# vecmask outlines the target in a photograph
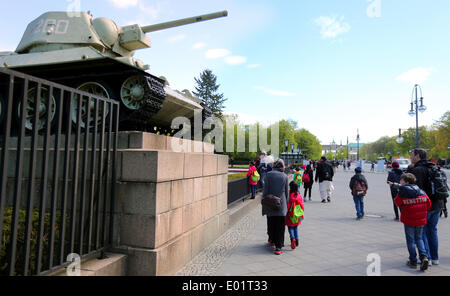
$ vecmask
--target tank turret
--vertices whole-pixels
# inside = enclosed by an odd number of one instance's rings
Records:
[[[67,12],[49,12],[45,13],[29,24],[15,52],[5,53],[0,54],[0,67],[7,67],[105,97],[121,101],[121,129],[137,129],[142,130],[155,114],[161,111],[166,95],[164,88],[164,81],[148,73],[149,67],[140,60],[133,57],[136,50],[151,48],[151,42],[147,33],[204,21],[227,16],[227,10],[148,26],[132,25],[120,27],[112,20],[105,18],[94,18],[88,13],[77,13],[77,17],[70,16]],[[27,112],[34,112],[32,107]]]

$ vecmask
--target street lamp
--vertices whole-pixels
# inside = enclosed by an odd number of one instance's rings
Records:
[[[287,138],[285,141],[285,151],[287,154],[288,149],[289,141]]]
[[[357,143],[357,161],[359,161],[359,140],[360,142],[359,128],[357,131],[357,139],[356,137]]]
[[[293,153],[294,152],[294,148],[295,144],[291,144],[291,152]]]
[[[420,111],[421,113],[425,112],[427,108],[423,105],[423,101],[422,90],[421,88],[417,83],[414,87],[413,91],[411,104],[411,108],[408,113],[411,116],[416,116],[416,143],[415,141],[416,148],[419,148],[419,136],[418,117],[418,112]],[[418,97],[418,90],[420,90],[420,100]],[[415,94],[415,100],[414,97],[414,92]],[[419,104],[419,99],[420,101],[420,107]],[[415,104],[415,108],[414,110],[414,106]]]
[[[404,142],[404,138],[403,138],[401,133],[401,129],[399,127],[399,135],[397,139],[397,143],[402,144]]]

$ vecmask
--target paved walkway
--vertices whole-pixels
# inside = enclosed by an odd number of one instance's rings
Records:
[[[389,189],[386,184],[387,174],[366,172],[365,175],[369,183],[369,191],[365,204],[366,218],[360,221],[355,220],[356,215],[353,200],[349,192],[348,184],[353,172],[338,170],[334,180],[335,191],[331,203],[321,204],[317,184],[313,188],[313,201],[305,203],[305,219],[299,228],[300,246],[294,250],[290,249],[288,232],[286,232],[284,253],[280,256],[274,255],[271,247],[267,245],[266,224],[266,217],[262,217],[260,207],[243,219],[181,270],[177,275],[254,276],[297,276],[301,275],[350,276],[365,276],[372,261],[368,262],[367,258],[370,253],[377,253],[381,259],[380,263],[381,275],[450,275],[450,222],[442,217],[438,225],[440,265],[429,268],[425,273],[408,268],[405,264],[408,256],[402,223],[394,221],[394,217]]]

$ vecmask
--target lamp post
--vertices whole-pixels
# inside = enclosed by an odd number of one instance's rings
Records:
[[[293,154],[294,150],[295,144],[291,144],[291,151]]]
[[[349,140],[347,135],[347,157],[346,157],[348,161],[349,157]]]
[[[419,136],[418,115],[418,110],[422,113],[426,111],[426,106],[423,105],[423,101],[422,90],[421,88],[417,83],[414,87],[413,91],[411,104],[411,108],[408,113],[411,116],[416,116],[416,139],[415,144],[416,148],[419,148]],[[420,107],[419,105],[418,90],[420,90]],[[414,95],[415,93],[415,97],[414,99]],[[415,105],[415,110],[414,108]]]
[[[399,135],[397,139],[397,143],[402,144],[404,142],[404,138],[402,136],[401,132],[401,128],[399,128]]]
[[[357,160],[359,163],[359,140],[360,142],[359,128],[357,131],[357,139],[356,137],[357,143]]]
[[[288,149],[289,141],[287,138],[285,141],[285,151],[287,154]]]

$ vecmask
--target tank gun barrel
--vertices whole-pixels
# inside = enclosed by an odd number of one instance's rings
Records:
[[[219,12],[192,17],[187,18],[168,22],[153,25],[145,26],[141,28],[144,33],[147,33],[161,30],[185,25],[200,22],[218,18],[228,16],[228,12],[226,11],[222,11],[220,12]]]

